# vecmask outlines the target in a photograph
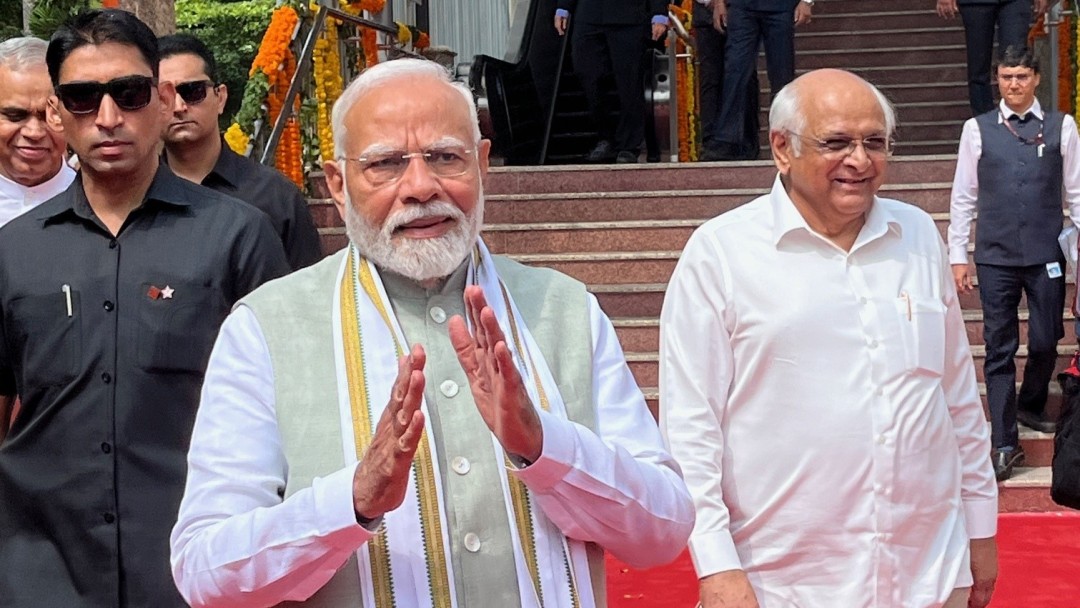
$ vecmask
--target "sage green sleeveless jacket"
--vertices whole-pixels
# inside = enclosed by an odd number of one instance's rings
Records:
[[[261,287],[239,302],[253,311],[265,338],[274,372],[276,416],[288,467],[285,498],[311,485],[314,478],[326,476],[344,467],[332,317],[337,276],[346,249],[312,266]],[[494,264],[545,358],[573,421],[596,430],[596,412],[592,397],[592,349],[586,287],[581,282],[548,269],[529,267],[496,255]],[[307,601],[282,605],[327,608],[361,607],[363,600],[355,556],[321,589]],[[606,606],[603,550],[589,543],[590,576],[598,608]]]

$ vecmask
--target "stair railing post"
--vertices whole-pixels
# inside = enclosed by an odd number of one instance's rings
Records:
[[[679,98],[678,75],[678,65],[679,57],[677,51],[677,43],[673,35],[667,47],[669,67],[670,82],[668,99],[669,107],[668,115],[669,123],[669,162],[678,162],[680,146],[679,119]],[[686,60],[691,61],[689,53]],[[674,19],[673,15],[668,19]]]

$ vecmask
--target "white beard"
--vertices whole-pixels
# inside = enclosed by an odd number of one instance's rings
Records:
[[[355,208],[345,186],[345,216],[346,232],[351,242],[377,267],[417,281],[446,278],[466,259],[475,245],[481,231],[484,203],[483,189],[481,185],[476,205],[468,215],[454,204],[440,200],[419,204],[413,204],[387,218],[381,227],[374,225]],[[398,227],[426,217],[452,218],[457,223],[448,233],[437,238],[422,239],[398,238],[395,243],[393,233]]]

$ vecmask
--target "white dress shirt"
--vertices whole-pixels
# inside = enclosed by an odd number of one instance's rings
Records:
[[[0,227],[40,204],[66,190],[76,176],[76,172],[65,163],[61,163],[60,170],[53,177],[38,185],[27,187],[13,181],[0,174]]]
[[[274,372],[262,331],[250,309],[240,306],[225,321],[211,356],[189,455],[189,477],[172,540],[173,573],[182,594],[195,606],[203,604],[200,598],[214,598],[210,605],[272,605],[287,599],[306,598],[319,589],[373,533],[357,524],[353,503],[354,462],[283,501],[277,493],[288,473],[275,413]],[[627,365],[611,323],[592,295],[588,296],[593,350],[593,396],[597,405],[597,434],[582,426],[540,411],[544,439],[541,457],[531,465],[513,472],[528,486],[538,504],[567,537],[596,542],[628,563],[654,564],[661,555],[674,560],[695,521],[690,499]],[[534,605],[528,589],[522,592],[522,606]],[[541,576],[561,576],[556,571]]]
[[[965,121],[959,146],[957,162],[951,196],[950,221],[948,232],[948,255],[950,264],[967,264],[969,257],[968,250],[971,223],[975,216],[979,189],[978,178],[978,165],[982,151],[982,139],[979,127],[975,117]],[[1062,169],[1063,193],[1072,218],[1080,218],[1080,138],[1074,118],[1068,114],[1064,114],[1060,140],[1060,151],[1062,158]],[[1037,98],[1031,107],[1018,115],[1022,116],[1030,112],[1042,121],[1045,117]],[[1000,111],[998,124],[1016,114],[1002,100],[999,104]]]
[[[688,544],[699,577],[734,569],[745,570],[763,608],[939,607],[956,587],[970,586],[969,540],[996,534],[997,489],[990,459],[989,427],[980,402],[970,351],[944,247],[931,218],[916,206],[877,197],[849,253],[808,228],[777,178],[771,193],[707,222],[692,235],[669,285],[661,317],[661,427],[695,500],[697,522]]]

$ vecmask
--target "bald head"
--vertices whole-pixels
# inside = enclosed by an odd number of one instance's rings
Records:
[[[771,106],[769,118],[770,132],[804,133],[807,129],[807,117],[809,113],[818,114],[845,110],[856,102],[869,99],[880,108],[882,120],[886,127],[886,135],[892,138],[896,127],[896,116],[892,105],[876,87],[857,75],[844,70],[826,68],[809,72],[793,80],[776,95]],[[792,143],[793,152],[799,153],[799,142],[797,138]]]

